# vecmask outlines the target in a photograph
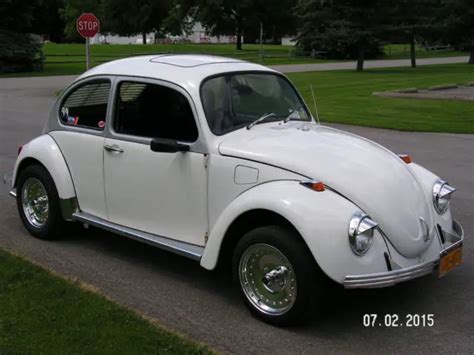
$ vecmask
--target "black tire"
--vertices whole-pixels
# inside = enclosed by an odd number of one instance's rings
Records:
[[[65,223],[62,217],[60,206],[60,202],[57,190],[53,180],[48,171],[41,165],[33,164],[35,165],[30,165],[20,171],[16,186],[17,194],[17,205],[18,211],[24,226],[34,237],[47,240],[53,239],[57,239],[61,234],[64,229]],[[36,226],[31,223],[25,213],[22,202],[23,198],[23,187],[28,178],[37,178],[45,188],[48,199],[48,215],[43,226]]]
[[[324,275],[315,261],[307,246],[296,231],[280,226],[272,225],[257,228],[245,234],[242,239],[238,242],[234,251],[232,263],[233,267],[233,277],[236,285],[240,291],[242,299],[253,315],[262,320],[273,325],[281,326],[297,324],[304,322],[313,314],[317,307],[318,303],[322,298],[324,285]],[[241,260],[244,256],[243,263],[245,259],[244,252],[252,246],[257,246],[261,245],[269,245],[277,250],[284,255],[291,265],[293,274],[296,280],[296,298],[291,307],[282,314],[272,314],[266,313],[257,307],[248,297],[241,282],[240,266]],[[261,294],[262,297],[258,296],[261,300],[265,297],[265,289]],[[265,271],[260,270],[262,276]]]

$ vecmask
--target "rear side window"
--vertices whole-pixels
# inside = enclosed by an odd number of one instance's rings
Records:
[[[60,108],[60,119],[63,124],[67,125],[90,128],[99,130],[103,130],[105,126],[108,100],[110,91],[110,82],[107,80],[101,80],[92,82],[82,85],[75,89],[64,99]]]
[[[179,92],[171,88],[155,84],[135,82],[121,82],[119,86],[114,126],[114,130],[118,133],[142,137],[157,138],[166,138],[184,142],[193,142],[197,140],[198,136],[198,132],[195,120],[189,102],[186,97]]]

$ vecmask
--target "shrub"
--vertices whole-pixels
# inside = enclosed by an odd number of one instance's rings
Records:
[[[18,72],[25,71],[41,71],[43,64],[42,44],[30,34],[17,33],[0,29],[0,73]]]

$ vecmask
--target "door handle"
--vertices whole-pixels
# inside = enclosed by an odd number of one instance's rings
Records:
[[[104,145],[104,149],[109,152],[123,153],[123,149],[122,149],[116,145]]]

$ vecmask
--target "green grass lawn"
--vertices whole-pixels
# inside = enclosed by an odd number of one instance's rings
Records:
[[[91,51],[92,65],[95,66],[104,62],[130,56],[165,53],[195,53],[219,55],[237,58],[266,65],[295,64],[333,62],[338,60],[315,59],[297,54],[297,49],[291,46],[271,45],[244,44],[242,52],[235,50],[235,45],[231,44],[160,44],[146,45],[128,44],[126,45],[91,45]],[[85,44],[62,44],[46,43],[42,49],[46,58],[43,72],[35,72],[12,74],[0,74],[0,77],[31,76],[64,75],[80,74],[85,71]],[[378,59],[400,59],[409,57],[409,46],[402,44],[385,45],[385,55]],[[431,57],[440,57],[466,55],[468,53],[451,51],[428,51],[417,45],[417,54],[418,58]],[[259,53],[262,48],[264,57]]]
[[[101,296],[85,290],[74,284],[51,274],[45,270],[17,257],[0,250],[0,354],[52,354],[94,353],[99,354],[151,354],[211,354],[210,350],[203,346],[195,344],[167,331],[158,328],[134,313],[115,304]]]
[[[403,68],[371,69],[363,72],[347,71],[316,72],[288,74],[302,93],[309,106],[313,108],[310,84],[314,86],[321,122],[333,122],[401,130],[462,133],[474,133],[474,102],[447,100],[428,100],[380,97],[371,95],[375,91],[383,91],[413,87],[424,88],[434,85],[452,83],[465,83],[474,80],[474,66],[466,64],[423,66],[415,69]]]

